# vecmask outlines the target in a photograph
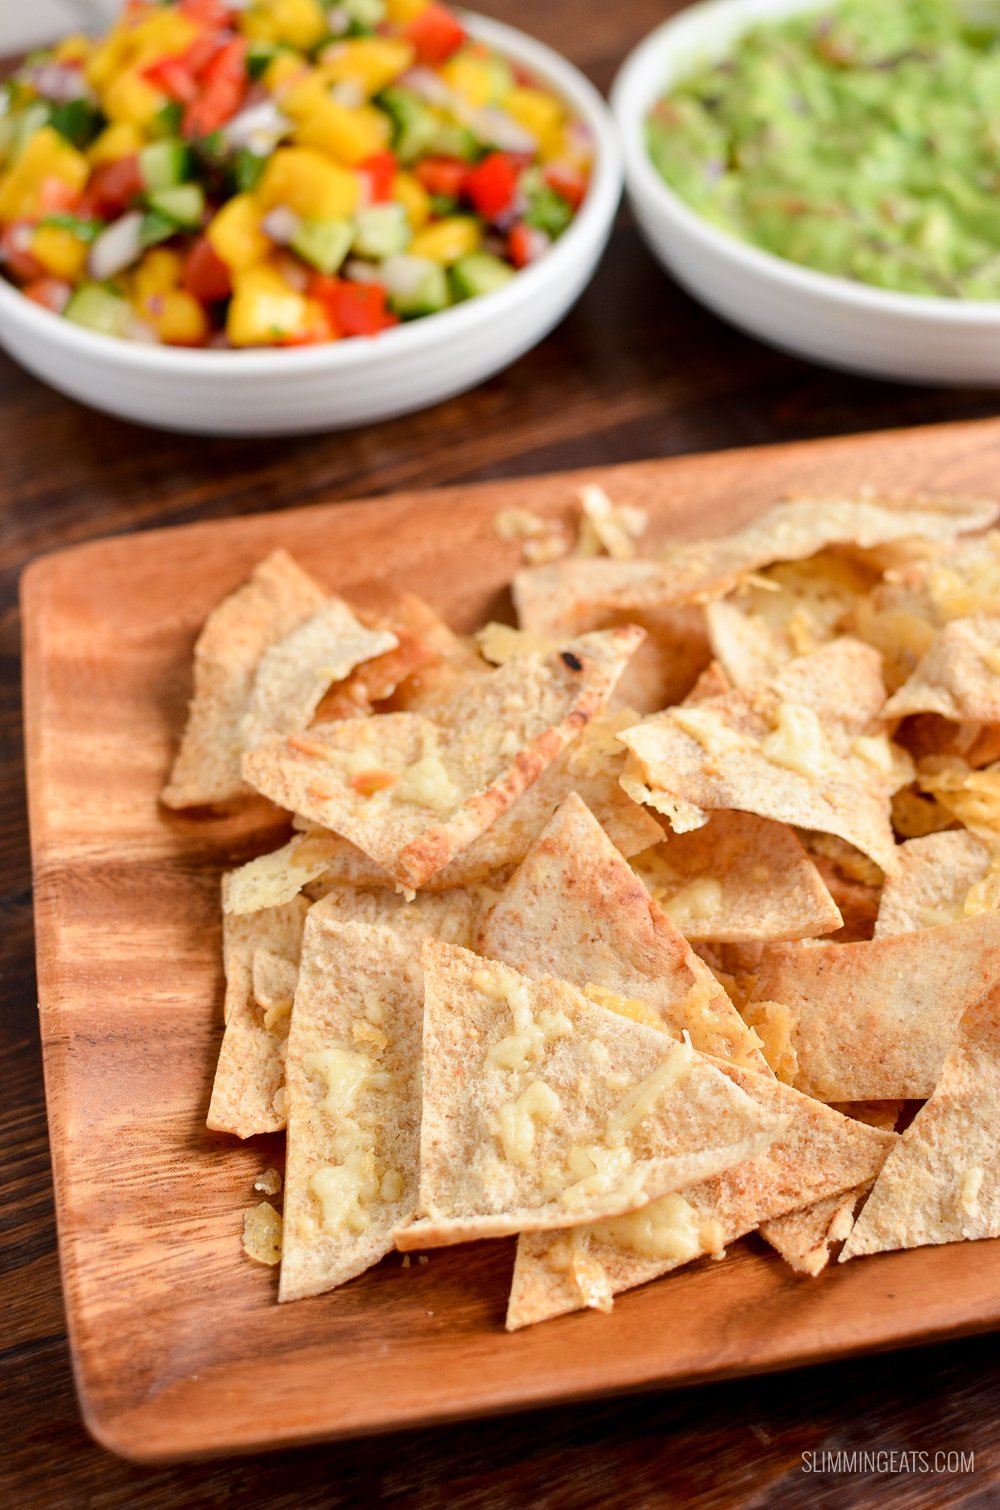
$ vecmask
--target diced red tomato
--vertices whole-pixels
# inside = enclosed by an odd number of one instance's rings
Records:
[[[587,180],[585,174],[573,165],[554,162],[548,165],[544,171],[545,182],[568,202],[573,210],[577,210],[583,201],[587,190]]]
[[[444,63],[465,41],[466,33],[455,15],[444,6],[433,1],[404,28],[404,35],[414,44],[420,62],[433,66]]]
[[[93,172],[83,193],[78,207],[81,217],[108,220],[115,218],[126,210],[144,191],[144,184],[140,168],[138,154],[131,154],[113,162],[99,165]]]
[[[464,192],[477,211],[487,220],[494,220],[510,207],[515,195],[518,181],[518,171],[511,159],[501,152],[493,152],[473,168],[466,178]]]
[[[360,284],[337,278],[317,274],[310,279],[308,294],[323,306],[327,313],[334,333],[343,336],[370,336],[399,323],[398,317],[387,309],[387,290],[381,285],[373,283]]]
[[[243,101],[248,85],[246,66],[246,40],[237,36],[218,50],[201,72],[202,88],[199,96],[188,105],[185,112],[182,130],[185,136],[206,136],[217,130],[236,113]]]
[[[324,306],[315,301],[311,301],[307,312],[305,328],[294,335],[285,338],[280,344],[287,346],[306,346],[326,343],[335,340],[337,336],[328,313]]]
[[[463,192],[470,174],[470,165],[459,159],[443,157],[428,157],[416,164],[415,171],[421,184],[430,194],[450,198],[459,198]]]
[[[42,181],[39,191],[40,203],[43,213],[49,214],[69,211],[73,211],[80,202],[80,192],[59,179],[50,176]]]
[[[366,177],[369,187],[369,203],[390,202],[393,196],[393,183],[398,170],[397,160],[391,151],[386,150],[367,157],[359,164],[358,171]]]
[[[216,303],[229,297],[232,292],[231,271],[218,255],[207,238],[203,236],[195,244],[184,265],[181,281],[184,289],[205,304]]]
[[[523,268],[539,258],[551,246],[551,239],[545,232],[521,222],[512,229],[508,238],[508,254],[516,268]]]
[[[221,0],[180,0],[178,10],[192,20],[202,22],[206,27],[221,28],[230,25],[236,17],[234,7],[226,4]]]
[[[19,219],[7,223],[0,232],[0,261],[11,276],[24,284],[45,277],[45,269],[31,251],[31,246],[35,225],[31,220]]]
[[[207,29],[202,35],[196,38],[180,56],[179,60],[189,73],[200,78],[216,56],[229,39],[227,35]]]
[[[193,74],[179,57],[166,57],[144,68],[143,74],[154,86],[174,100],[184,104],[190,103],[198,94],[198,84]]]
[[[22,289],[25,296],[40,305],[58,314],[62,314],[72,295],[72,286],[66,281],[50,277],[35,278]]]

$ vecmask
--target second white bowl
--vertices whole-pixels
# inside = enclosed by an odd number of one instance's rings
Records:
[[[747,28],[797,12],[823,9],[822,0],[707,0],[684,11],[652,32],[625,61],[614,83],[610,101],[623,138],[627,193],[640,228],[655,257],[683,286],[715,312],[771,344],[822,363],[870,375],[912,382],[982,385],[1000,384],[1000,303],[931,298],[891,292],[807,269],[725,234],[692,210],[659,176],[646,149],[645,122],[650,108],[669,88],[701,65],[724,57]]]

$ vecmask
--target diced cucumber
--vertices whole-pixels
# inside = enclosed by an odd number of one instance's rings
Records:
[[[238,193],[253,193],[260,181],[268,162],[268,157],[253,152],[244,146],[236,151],[233,162],[233,174]]]
[[[353,247],[354,252],[359,256],[380,260],[403,252],[413,237],[405,206],[396,202],[367,206],[358,212]]]
[[[393,149],[398,159],[404,164],[411,164],[428,153],[440,128],[440,123],[433,111],[414,94],[403,87],[389,86],[379,97],[379,101],[392,118],[395,127]]]
[[[493,292],[509,283],[516,275],[515,269],[500,258],[487,252],[475,252],[467,255],[454,264],[451,270],[452,282],[457,298],[468,299]]]
[[[185,182],[191,173],[191,159],[189,149],[184,142],[173,139],[163,139],[145,146],[139,153],[139,166],[144,185],[149,192],[154,193],[172,188]]]
[[[195,228],[200,224],[205,208],[205,195],[199,184],[179,184],[147,195],[148,208],[182,228]]]
[[[367,30],[373,30],[385,19],[387,7],[386,0],[341,0],[338,9],[344,12],[350,21]]]
[[[246,58],[246,66],[249,77],[255,81],[260,79],[270,64],[280,51],[285,50],[279,43],[262,40],[254,40],[249,45]]]
[[[178,101],[169,99],[156,114],[150,124],[150,134],[157,138],[176,137],[181,129],[184,115],[184,106]]]
[[[447,307],[452,301],[446,272],[442,265],[428,259],[398,254],[383,260],[380,269],[380,280],[389,292],[389,302],[394,311],[405,319],[435,313]]]
[[[130,306],[126,301],[106,286],[95,283],[84,283],[75,290],[64,312],[65,318],[86,328],[109,335],[122,335],[130,312]]]
[[[33,135],[47,123],[49,118],[49,109],[43,102],[36,101],[14,117],[12,139],[9,152],[10,159],[15,161]]]
[[[515,86],[515,79],[512,69],[505,59],[498,54],[490,53],[486,59],[487,68],[490,75],[492,84],[491,99],[492,103],[500,103]]]
[[[351,248],[355,235],[355,224],[347,219],[324,220],[304,219],[289,244],[301,258],[322,273],[330,275],[340,268]]]
[[[143,214],[139,234],[140,247],[144,250],[170,239],[178,234],[179,228],[175,220],[164,215],[157,211],[151,210]]]
[[[470,129],[455,122],[447,122],[439,126],[429,148],[433,155],[474,162],[484,153],[484,144]]]
[[[95,139],[103,123],[104,118],[94,105],[87,99],[81,97],[52,106],[49,123],[75,147],[83,150]]]

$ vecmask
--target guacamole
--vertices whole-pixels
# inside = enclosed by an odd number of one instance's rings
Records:
[[[1000,299],[1000,4],[961,8],[950,0],[846,0],[835,10],[807,14],[749,31],[724,61],[698,70],[654,106],[647,123],[648,150],[663,178],[693,209],[729,233],[807,267],[889,289],[937,297]]]

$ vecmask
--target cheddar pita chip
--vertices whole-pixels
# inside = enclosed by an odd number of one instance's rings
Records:
[[[725,536],[677,545],[658,562],[589,560],[563,561],[521,572],[515,580],[515,599],[520,613],[546,597],[559,604],[560,614],[571,615],[598,607],[627,609],[703,600],[728,592],[743,576],[777,561],[799,561],[837,543],[869,549],[891,542],[911,539],[938,540],[986,527],[997,518],[997,504],[988,501],[938,498],[888,498],[872,494],[843,499],[800,498],[778,504],[743,528]]]
[[[507,812],[603,707],[626,661],[641,640],[641,630],[623,629],[582,637],[554,655],[521,657],[481,681],[474,697],[443,706],[436,720],[417,713],[392,713],[316,726],[307,735],[267,741],[244,758],[246,778],[268,797],[351,840],[406,887],[421,887]]]
[[[559,1233],[525,1233],[519,1241],[506,1324],[508,1331],[589,1305],[605,1308],[612,1295],[649,1281],[704,1254],[721,1254],[726,1245],[758,1227],[763,1221],[850,1186],[873,1181],[895,1140],[893,1134],[869,1129],[775,1081],[734,1066],[724,1066],[727,1075],[770,1114],[787,1120],[784,1133],[764,1150],[712,1178],[652,1202],[640,1210]]]
[[[263,909],[245,917],[224,913],[223,933],[226,982],[225,1017],[226,1025],[215,1076],[207,1123],[212,1130],[229,1132],[241,1138],[282,1129],[285,1123],[284,1085],[284,1054],[308,900],[299,896],[282,905]],[[225,905],[231,876],[223,879],[223,897]]]
[[[966,762],[956,758],[921,764],[916,781],[921,790],[931,795],[939,806],[992,846],[1000,837],[1000,762],[981,769],[972,769]]]
[[[279,1301],[289,1301],[331,1289],[365,1271],[393,1247],[393,1228],[411,1217],[418,1193],[422,987],[419,956],[398,933],[357,923],[339,924],[313,914],[307,922],[287,1062],[288,1143]]]
[[[656,847],[634,858],[632,864],[653,897],[681,933],[690,940],[739,941],[805,938],[831,932],[842,925],[842,915],[798,838],[789,827],[751,814],[722,810],[712,814],[705,826],[684,834],[667,834]]]
[[[957,722],[1000,723],[1000,615],[978,615],[953,621],[941,630],[907,682],[891,697],[885,708],[885,717],[899,717],[921,712],[931,712]]]
[[[229,914],[244,915],[288,903],[312,882],[334,871],[340,884],[353,885],[380,884],[391,887],[392,879],[364,855],[340,836],[323,832],[304,832],[296,835],[285,845],[248,863],[230,874],[223,908]]]
[[[959,920],[966,915],[965,902],[971,890],[991,869],[991,857],[988,847],[966,830],[950,830],[910,840],[899,847],[899,870],[885,885],[875,926],[875,937],[904,933]]]
[[[980,998],[1000,968],[1000,914],[988,913],[939,927],[852,944],[769,945],[764,948],[753,999],[782,1003],[792,1015],[791,1040],[797,1060],[796,1087],[824,1101],[925,1098],[933,1092],[957,1024],[968,1007]]]
[[[242,725],[248,710],[255,673],[264,653],[311,618],[327,600],[322,590],[283,550],[275,551],[256,567],[248,582],[231,594],[209,615],[194,647],[194,693],[182,742],[161,799],[168,807],[181,808],[224,801],[246,791],[239,766],[244,747]]]
[[[884,1167],[840,1256],[842,1262],[862,1254],[964,1240],[1000,1236],[1000,1161],[997,1144],[1000,1121],[1000,988],[994,984],[963,1016],[933,1094],[908,1127]]]
[[[419,1221],[395,1235],[400,1248],[435,1246],[521,1231],[547,1229],[624,1212],[751,1156],[783,1133],[787,1118],[767,1112],[687,1042],[671,1043],[664,1034],[594,1004],[568,983],[550,977],[534,982],[501,964],[430,940],[424,947],[425,1004]]]
[[[609,840],[582,800],[574,793],[563,803],[487,916],[479,935],[479,950],[535,978],[555,974],[585,991],[597,989],[596,999],[611,1005],[614,998],[644,1001],[677,1036],[687,1029],[696,1049],[764,1068],[755,1040],[726,995]]]
[[[366,628],[342,599],[334,597],[325,602],[310,618],[264,652],[258,664],[240,731],[244,749],[252,749],[269,733],[290,733],[307,728],[325,692],[334,684],[343,681],[358,665],[396,648],[398,644],[395,634]]]
[[[703,826],[711,809],[732,808],[800,827],[837,834],[891,871],[895,862],[895,844],[890,821],[889,796],[912,775],[908,758],[888,741],[877,722],[885,698],[877,653],[855,640],[841,639],[785,666],[775,679],[748,692],[739,689],[688,707],[673,708],[621,734],[621,740],[635,757],[622,780],[627,792],[663,813],[678,833]]]

